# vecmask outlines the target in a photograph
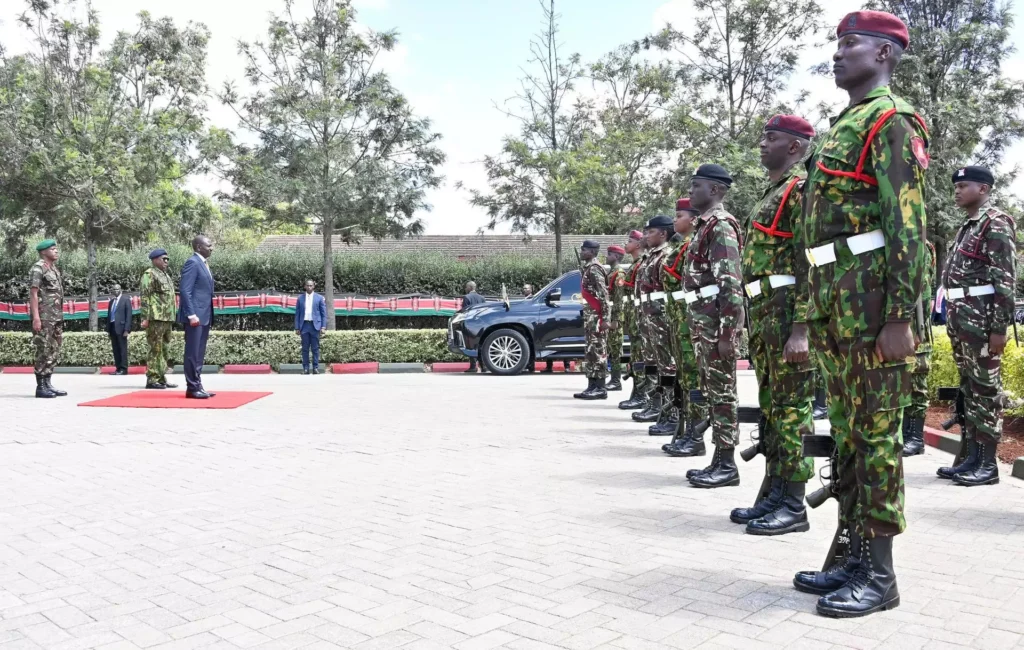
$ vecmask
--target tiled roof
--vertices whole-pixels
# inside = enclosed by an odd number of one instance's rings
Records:
[[[386,239],[379,241],[367,238],[359,244],[347,245],[339,238],[335,238],[333,245],[334,251],[350,254],[363,254],[401,252],[438,252],[461,258],[483,257],[500,254],[517,254],[535,256],[545,256],[553,254],[555,246],[555,237],[551,235],[536,235],[525,241],[520,235],[467,235],[463,236],[429,236],[411,237],[400,240]],[[322,250],[322,238],[317,236],[270,235],[259,244],[258,250],[300,249]],[[626,235],[563,235],[562,240],[564,254],[569,254],[586,239],[596,240],[604,248],[612,244],[625,244]]]

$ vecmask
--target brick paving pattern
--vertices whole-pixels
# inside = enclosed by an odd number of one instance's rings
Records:
[[[935,450],[907,462],[909,530],[895,544],[902,607],[864,619],[835,621],[814,615],[815,598],[790,588],[794,571],[819,567],[834,529],[835,502],[811,513],[811,532],[769,539],[748,536],[728,520],[728,509],[752,502],[764,466],[758,461],[741,465],[742,486],[710,491],[689,488],[682,473],[709,460],[669,459],[658,451],[661,444],[608,403],[579,403],[570,394],[582,387],[580,376],[478,377],[460,375],[209,377],[211,390],[273,390],[276,394],[235,411],[157,411],[77,408],[75,403],[138,387],[138,377],[66,376],[55,382],[73,396],[51,401],[30,399],[31,377],[0,375],[0,408],[5,415],[0,464],[0,648],[78,649],[303,648],[509,650],[736,648],[1024,648],[1024,482],[1008,478],[994,488],[960,489],[934,477],[934,469],[951,457]],[[741,403],[753,403],[752,377],[744,372]]]

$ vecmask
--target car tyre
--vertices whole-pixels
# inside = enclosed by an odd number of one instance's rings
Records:
[[[528,366],[531,356],[530,346],[526,337],[520,331],[506,328],[497,330],[487,336],[481,349],[481,361],[492,374],[509,376],[521,374]]]

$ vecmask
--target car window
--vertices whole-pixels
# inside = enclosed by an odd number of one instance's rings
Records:
[[[538,292],[538,297],[543,297],[553,290],[557,288],[561,289],[563,300],[567,300],[571,299],[573,295],[581,293],[581,277],[579,271],[574,270],[558,278]]]

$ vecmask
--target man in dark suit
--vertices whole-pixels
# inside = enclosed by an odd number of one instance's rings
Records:
[[[213,244],[207,236],[199,235],[191,242],[195,254],[187,259],[182,268],[180,286],[180,301],[177,321],[184,325],[185,342],[184,361],[184,369],[187,386],[186,398],[207,399],[215,395],[206,391],[202,385],[201,374],[209,333],[213,319],[213,299],[215,282],[208,265],[208,259],[213,251]]]
[[[459,311],[464,312],[477,305],[485,303],[486,299],[476,292],[477,285],[474,281],[470,281],[465,284],[465,294],[462,301],[462,305]],[[470,358],[470,368],[464,372],[469,373],[477,373],[477,358]]]
[[[120,285],[116,284],[113,286],[114,296],[108,301],[107,330],[112,345],[115,369],[114,375],[128,375],[128,351],[127,344],[132,322],[132,310],[130,297],[123,295]]]
[[[312,352],[312,374],[319,375],[320,343],[320,336],[326,330],[327,318],[326,304],[324,297],[314,292],[315,284],[312,279],[307,279],[304,286],[305,292],[299,295],[296,306],[295,319],[295,333],[301,336],[303,374],[310,374],[310,352]]]

